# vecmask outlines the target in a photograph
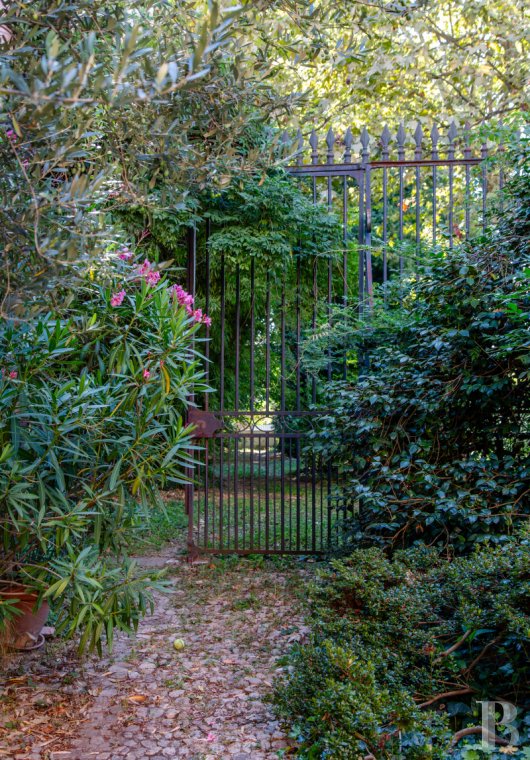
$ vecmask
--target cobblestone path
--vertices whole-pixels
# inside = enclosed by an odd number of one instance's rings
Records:
[[[49,680],[50,691],[39,691],[39,699],[54,701],[66,688],[78,710],[65,708],[65,731],[56,735],[31,730],[31,716],[26,712],[27,730],[14,733],[18,746],[7,756],[22,760],[100,760],[188,758],[196,760],[259,760],[279,757],[290,745],[263,697],[270,692],[273,677],[278,671],[276,661],[294,641],[304,637],[303,615],[295,591],[300,582],[300,569],[231,561],[189,566],[183,563],[171,567],[172,594],[159,596],[155,614],[144,619],[135,638],[119,637],[111,658],[86,662],[77,680],[66,687]],[[172,645],[175,638],[184,639],[184,649],[176,652]],[[163,563],[167,558],[162,555],[151,564]],[[10,712],[16,711],[16,698]]]

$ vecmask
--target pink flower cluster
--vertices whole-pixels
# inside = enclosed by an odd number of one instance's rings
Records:
[[[2,368],[1,370],[1,374],[2,378],[6,378],[12,380],[16,380],[18,377],[18,372],[15,370],[7,371]]]
[[[125,297],[126,293],[126,291],[122,289],[122,290],[112,295],[110,303],[112,307],[117,307],[121,306]]]
[[[130,260],[133,256],[133,253],[125,244],[118,249],[118,258],[124,261],[126,261]]]
[[[195,322],[203,324],[210,328],[212,322],[211,318],[200,309],[194,309],[194,297],[190,294],[180,285],[176,284],[171,287],[171,293],[176,298],[179,305],[185,308],[188,315],[192,316]],[[161,278],[161,274],[153,269],[153,264],[146,258],[143,263],[137,268],[137,273],[139,277],[144,278],[148,286],[153,287],[157,285]],[[124,289],[112,295],[110,303],[112,307],[118,307],[122,304],[126,294]],[[126,262],[133,257],[133,252],[125,245],[118,250],[118,258]]]
[[[14,145],[17,143],[18,137],[16,133],[13,129],[8,129],[6,132],[6,136],[11,144]]]
[[[189,315],[193,317],[196,322],[202,323],[209,327],[211,324],[211,318],[203,313],[201,309],[193,309],[194,298],[191,294],[187,293],[181,285],[177,284],[172,287],[172,291],[179,304],[184,307]]]
[[[138,268],[138,275],[144,278],[148,286],[152,287],[158,284],[161,277],[160,272],[152,270],[152,263],[145,259],[144,263]]]

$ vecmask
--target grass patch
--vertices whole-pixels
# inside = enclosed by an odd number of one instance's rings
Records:
[[[134,527],[130,542],[130,553],[137,553],[149,550],[153,551],[158,550],[170,543],[181,540],[188,524],[188,520],[183,503],[177,500],[167,501],[163,506],[151,509],[147,518],[143,515],[138,519],[138,524]]]

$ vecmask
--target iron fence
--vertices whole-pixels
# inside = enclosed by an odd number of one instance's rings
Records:
[[[258,272],[253,258],[247,270],[222,256],[215,264],[217,277],[212,279],[212,257],[208,244],[209,224],[198,239],[197,229],[190,231],[188,250],[188,289],[195,295],[199,271],[206,312],[213,297],[220,301],[220,332],[205,342],[205,358],[218,364],[218,387],[215,394],[204,396],[190,412],[200,447],[192,482],[186,489],[186,506],[189,517],[188,543],[190,552],[289,554],[325,553],[333,543],[338,518],[346,510],[356,510],[357,504],[345,504],[340,495],[341,473],[307,446],[307,436],[326,412],[325,388],[316,375],[305,371],[301,354],[304,341],[317,333],[320,315],[329,316],[334,307],[355,304],[362,313],[373,304],[375,283],[384,300],[390,281],[414,275],[424,257],[435,247],[448,247],[487,228],[489,201],[505,183],[502,164],[493,172],[487,161],[489,150],[485,143],[475,148],[469,124],[458,130],[454,122],[443,136],[435,125],[426,140],[421,124],[411,133],[401,124],[394,138],[386,126],[378,140],[372,140],[365,128],[355,140],[351,129],[338,136],[330,128],[322,145],[314,131],[306,142],[300,133],[293,139],[286,136],[281,144],[286,168],[315,203],[322,203],[341,220],[341,250],[305,256],[302,251],[264,273]],[[321,379],[345,378],[352,358],[344,354],[341,361],[331,355]],[[242,300],[242,280],[250,294],[250,301]]]

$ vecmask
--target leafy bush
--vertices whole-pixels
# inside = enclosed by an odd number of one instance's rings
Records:
[[[530,146],[523,144],[515,164],[515,176],[507,190],[504,214],[486,236],[442,253],[433,252],[416,280],[403,284],[389,298],[391,309],[376,309],[373,318],[350,329],[350,344],[370,360],[365,373],[348,383],[335,383],[330,389],[330,413],[321,428],[313,433],[315,447],[344,472],[344,496],[351,509],[360,504],[358,520],[350,512],[348,528],[354,541],[378,542],[408,545],[419,539],[451,546],[455,552],[467,551],[471,545],[494,535],[501,539],[530,514],[530,343],[528,338],[530,308],[530,176],[528,169]]]
[[[265,139],[252,144],[251,136],[258,126],[295,98],[274,90],[263,75],[270,65],[248,42],[252,26],[237,7],[220,7],[219,3],[168,3],[163,0],[131,0],[124,2],[34,0],[29,2],[3,3],[0,13],[0,159],[3,169],[0,179],[0,243],[3,253],[0,277],[6,299],[1,309],[22,314],[28,294],[48,292],[48,300],[59,282],[76,274],[71,264],[81,258],[100,257],[111,235],[112,216],[107,213],[104,230],[94,208],[106,199],[113,210],[141,203],[151,216],[185,207],[193,188],[225,188],[233,175],[270,163],[273,151]]]
[[[500,546],[479,548],[471,557],[448,561],[426,546],[398,552],[391,561],[380,549],[357,550],[345,560],[335,560],[322,572],[312,590],[313,631],[309,645],[297,645],[286,662],[292,671],[276,684],[275,702],[279,715],[293,723],[301,741],[300,757],[362,758],[370,753],[377,758],[502,757],[462,747],[457,730],[481,725],[479,700],[505,699],[519,707],[518,726],[523,746],[530,747],[530,704],[527,686],[530,675],[530,535],[527,531]],[[465,742],[475,744],[473,733]]]
[[[158,501],[158,489],[168,484],[185,482],[186,469],[192,465],[190,431],[182,422],[192,387],[202,388],[201,359],[194,345],[201,322],[209,319],[193,307],[183,288],[172,286],[148,261],[138,267],[131,263],[132,252],[123,249],[90,275],[76,293],[68,295],[62,310],[23,323],[3,322],[0,333],[1,376],[0,385],[0,533],[1,537],[0,574],[4,582],[19,582],[49,599],[59,612],[58,628],[69,636],[81,632],[80,647],[100,648],[103,634],[111,645],[114,627],[130,631],[151,601],[152,581],[137,574],[134,564],[125,559],[116,564],[125,547],[128,528],[139,509],[145,511]]]

